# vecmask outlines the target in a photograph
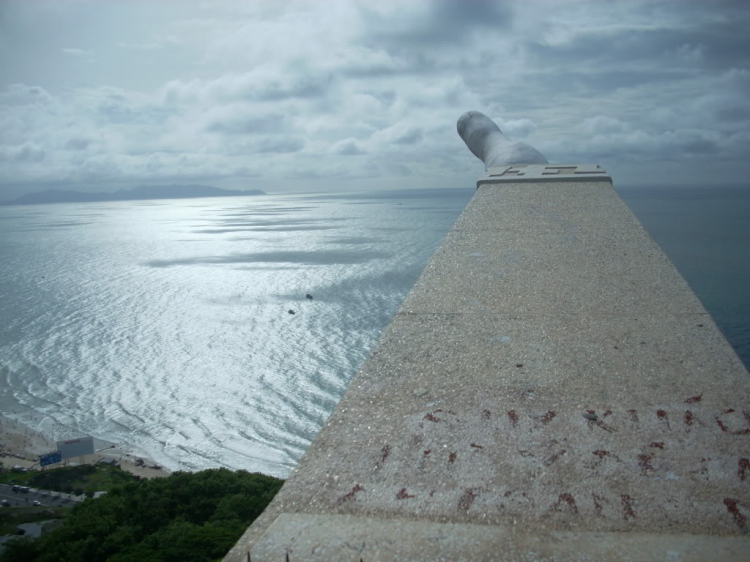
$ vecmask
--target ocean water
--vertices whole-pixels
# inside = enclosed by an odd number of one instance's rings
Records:
[[[426,192],[296,195],[9,207],[0,208],[0,406],[5,413],[55,436],[83,432],[124,445],[170,468],[192,470],[221,465],[286,476],[312,440],[440,242],[474,192],[469,188]]]
[[[640,187],[618,190],[619,194],[676,266],[713,318],[746,367],[750,368],[750,187],[710,187],[702,188]]]
[[[455,220],[473,195],[473,188],[370,193],[298,194],[250,197],[9,207],[0,208],[0,404],[2,412],[56,437],[84,432],[116,443],[174,469],[193,470],[224,465],[286,477],[304,452]],[[632,189],[620,193],[681,270],[746,363],[750,362],[750,267],[746,256],[750,237],[750,192],[741,190],[688,190]]]

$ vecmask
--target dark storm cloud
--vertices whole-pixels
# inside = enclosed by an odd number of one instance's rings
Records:
[[[45,159],[46,153],[40,146],[33,142],[28,142],[17,146],[8,146],[0,147],[0,161],[8,161],[22,163],[33,163],[40,162]]]
[[[684,35],[685,44],[696,44],[704,47],[703,58],[707,67],[723,69],[738,65],[747,65],[750,57],[750,35],[747,31],[750,27],[750,10],[746,10],[729,21],[720,24],[713,23],[703,27],[697,27]]]
[[[80,138],[72,138],[65,143],[65,148],[78,151],[86,149],[90,145],[92,141],[90,139]]]
[[[719,148],[715,142],[700,138],[693,139],[687,139],[681,143],[681,147],[687,154],[715,154],[719,152]]]
[[[410,145],[415,144],[422,140],[423,134],[421,129],[413,129],[396,138],[393,142],[397,144],[404,145]]]
[[[298,152],[305,148],[305,143],[302,139],[288,138],[283,138],[285,139],[267,141],[260,145],[254,152],[259,153],[275,153],[284,154]]]
[[[553,91],[557,93],[579,93],[591,95],[595,95],[600,92],[610,92],[616,89],[633,87],[651,84],[664,84],[691,77],[691,73],[679,70],[619,69],[615,67],[610,67],[605,70],[598,69],[594,71],[578,68],[573,69],[561,67],[557,69],[549,69],[541,73],[529,73],[525,76],[528,89],[539,94],[541,102],[547,105],[551,102],[547,93]],[[488,96],[487,99],[502,100],[518,99],[520,103],[524,103],[524,98],[529,103],[533,103],[533,98],[527,93],[519,92],[514,95],[502,95]]]
[[[147,125],[162,124],[174,113],[173,108],[141,99],[141,97],[130,92],[108,87],[104,87],[94,91],[87,92],[87,102],[95,107],[91,108],[98,114],[97,116],[112,124],[129,125],[143,124]]]
[[[332,146],[331,151],[332,153],[343,156],[348,156],[361,155],[366,153],[360,146],[358,142],[354,139],[346,139]]]
[[[574,37],[570,42],[562,45],[551,45],[536,41],[527,41],[526,46],[534,66],[543,64],[550,65],[561,64],[594,67],[598,70],[629,63],[639,63],[665,70],[684,65],[693,70],[705,67],[715,71],[747,63],[750,50],[750,35],[747,31],[750,26],[750,17],[746,14],[736,16],[737,20],[721,23],[707,23],[696,22],[692,25],[673,29],[658,28],[648,29],[619,29],[587,32]]]
[[[750,106],[733,105],[735,106],[727,106],[718,108],[715,110],[714,115],[717,121],[722,121],[732,123],[740,121],[746,121],[750,120]]]
[[[212,97],[226,101],[274,102],[292,99],[310,99],[324,97],[335,78],[327,72],[312,72],[309,68],[301,66],[281,74],[261,68],[243,74],[225,76],[215,81],[210,88]]]
[[[284,122],[284,118],[280,115],[263,115],[265,116],[253,117],[227,116],[211,122],[206,126],[206,130],[214,133],[235,134],[241,135],[271,133],[278,133]]]
[[[453,0],[437,0],[426,5],[426,13],[420,14],[413,19],[408,20],[398,15],[385,16],[363,4],[360,8],[368,27],[366,38],[376,43],[394,48],[411,47],[422,45],[434,46],[462,44],[468,41],[472,33],[485,29],[500,30],[509,28],[512,22],[512,10],[505,4],[490,0],[457,1]]]
[[[325,96],[330,83],[330,78],[326,77],[324,78],[310,78],[293,84],[288,86],[279,84],[269,84],[262,90],[253,96],[249,97],[263,101],[277,101],[292,98],[311,98]]]
[[[415,52],[405,52],[400,55],[404,58],[397,64],[380,62],[366,63],[358,61],[341,69],[340,75],[350,78],[357,78],[372,79],[394,77],[410,77],[427,75],[446,69],[441,63],[433,57]]]

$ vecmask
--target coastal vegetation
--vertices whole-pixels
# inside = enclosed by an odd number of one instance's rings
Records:
[[[92,494],[98,491],[108,491],[116,486],[131,482],[138,481],[137,477],[117,467],[106,464],[83,465],[50,469],[42,471],[31,471],[24,473],[12,471],[6,471],[0,474],[0,482],[78,495],[85,494]]]
[[[88,499],[71,509],[62,526],[36,539],[18,538],[6,543],[0,562],[77,562],[81,561],[138,562],[202,562],[220,559],[273,498],[283,483],[280,479],[256,473],[223,469],[211,469],[193,473],[177,472],[163,478],[128,482],[114,487],[106,494],[96,499]]]
[[[12,535],[16,533],[17,529],[20,524],[53,520],[60,520],[65,518],[70,511],[70,508],[64,507],[45,507],[24,507],[0,509],[0,536]]]

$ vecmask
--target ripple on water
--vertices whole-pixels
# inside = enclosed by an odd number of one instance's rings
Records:
[[[5,298],[0,300],[0,405],[3,411],[53,434],[89,433],[176,470],[224,466],[286,476],[299,460],[436,248],[474,192],[468,189],[399,194],[327,194],[171,202],[156,206],[131,204],[48,206],[42,211],[11,215],[11,208],[0,208],[0,282]],[[735,269],[731,281],[708,285],[687,276],[733,344],[750,341],[746,268]],[[750,241],[749,228],[731,222],[733,236],[742,244],[728,260],[743,256]],[[676,249],[657,239],[671,256],[690,256],[690,232],[687,228]],[[680,193],[665,203],[671,221],[679,221]],[[723,276],[721,263],[713,260],[708,280]],[[197,244],[186,243],[195,229],[207,229]],[[647,216],[654,194],[635,211]],[[657,230],[666,228],[663,216],[651,222]],[[79,215],[97,214],[90,225]],[[688,209],[682,213],[688,224],[693,216]]]

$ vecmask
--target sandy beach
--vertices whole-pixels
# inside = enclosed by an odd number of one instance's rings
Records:
[[[56,450],[56,441],[25,425],[10,419],[0,414],[0,464],[7,468],[18,466],[32,470],[39,470],[38,455]],[[116,446],[81,458],[68,459],[68,465],[83,464],[93,464],[105,459],[115,459],[120,468],[132,474],[145,478],[165,477],[169,475],[170,471],[164,467],[154,468],[156,464],[150,459],[138,457],[120,450]],[[49,467],[54,468],[64,466],[63,462]]]

